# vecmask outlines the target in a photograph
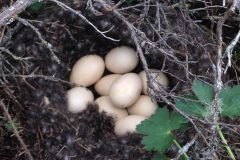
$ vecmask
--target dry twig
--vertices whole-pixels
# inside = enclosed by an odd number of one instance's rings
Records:
[[[192,140],[182,147],[183,148],[178,151],[178,156],[177,154],[176,158],[172,159],[174,160],[178,160],[181,156],[182,155],[185,153],[187,153],[189,149],[195,142],[198,137],[198,134],[196,134]]]
[[[32,4],[32,3],[36,1],[37,0],[19,0],[17,1],[12,5],[0,14],[0,26],[2,26],[12,22],[14,20],[14,16],[15,16],[20,13],[26,8]]]
[[[84,16],[78,11],[75,10],[61,2],[57,0],[48,0],[53,2],[55,3],[59,6],[65,10],[65,9],[75,14],[81,18],[91,26],[99,33],[104,37],[112,41],[119,41],[119,40],[112,38],[106,35],[106,33],[109,31],[101,31],[91,22]]]
[[[228,60],[227,64],[224,71],[225,75],[228,69],[228,67],[231,67],[232,63],[231,64],[232,52],[233,50],[240,38],[240,29],[237,34],[233,40],[232,40],[228,46],[225,51],[226,56],[227,54]]]
[[[17,20],[26,26],[30,27],[37,35],[38,37],[41,41],[44,46],[48,48],[50,52],[53,57],[53,58],[59,65],[61,62],[61,61],[56,55],[52,49],[52,45],[45,40],[39,31],[39,30],[26,20],[22,18],[18,17],[16,17]]]
[[[59,82],[71,85],[75,85],[74,84],[70,82],[59,78],[55,78],[53,74],[53,76],[40,75],[32,74],[27,75],[13,74],[3,74],[5,75],[0,75],[0,77],[10,77],[17,78],[30,79],[41,78],[45,80],[51,80],[49,81]]]
[[[26,57],[22,58],[24,57],[19,57],[15,55],[7,49],[2,47],[0,47],[0,51],[4,52],[10,55],[13,59],[17,60],[21,60],[19,61],[24,60],[28,60],[34,58],[32,57]]]
[[[1,99],[0,104],[0,105],[3,110],[5,114],[7,119],[11,125],[13,129],[13,131],[16,137],[23,148],[28,157],[29,160],[33,160],[33,155],[32,157],[31,153],[27,147],[23,140],[19,134],[19,133],[9,113],[6,106],[5,105]]]

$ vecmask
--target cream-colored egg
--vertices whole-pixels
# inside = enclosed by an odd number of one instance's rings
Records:
[[[114,48],[109,52],[108,52],[105,58],[106,68],[110,71],[114,73],[116,73],[123,74],[131,71],[137,66],[138,62],[138,58],[136,53],[135,50],[129,47],[125,46],[123,46]]]
[[[162,86],[167,87],[169,85],[169,81],[167,77],[164,73],[159,70],[153,69],[152,68],[150,74],[153,79],[154,79],[153,84],[155,88],[156,86],[157,88],[157,83],[158,83],[161,84]],[[139,75],[141,78],[143,86],[143,88],[142,92],[146,95],[148,94],[147,91],[148,86],[147,85],[147,80],[146,73],[145,71],[141,71],[139,74]],[[156,83],[154,83],[154,82],[154,81],[158,82]]]
[[[141,95],[137,101],[137,102],[132,105],[131,107],[127,108],[129,114],[132,115],[140,115],[145,117],[149,117],[153,114],[154,114],[156,110],[158,105],[157,104],[154,100],[153,102],[150,97],[145,95]]]
[[[108,96],[104,96],[97,98],[95,101],[95,102],[98,106],[98,110],[100,113],[105,112],[106,114],[107,115],[113,118],[115,122],[116,121],[119,120],[124,117],[128,116],[128,114],[126,110],[127,109],[123,109],[115,107],[111,102]]]
[[[127,134],[128,133],[132,133],[136,132],[136,126],[146,119],[147,118],[139,115],[130,115],[121,119],[115,123],[115,129],[114,127],[115,134],[119,136],[123,136]]]
[[[79,59],[74,65],[72,69],[70,77],[70,81],[79,85],[81,85],[87,87],[93,84],[99,80],[102,76],[104,72],[105,68],[105,65],[103,60],[100,56],[96,55],[88,55]]]
[[[137,74],[133,73],[129,73],[125,74],[120,77],[113,82],[110,88],[109,95],[109,97],[111,101],[116,107],[125,108],[130,106],[136,102],[140,95],[141,94],[142,86],[141,78]]]
[[[76,113],[81,112],[87,108],[88,104],[93,102],[94,100],[94,96],[92,92],[88,89],[84,87],[77,87],[70,89],[67,93],[67,98],[68,110],[73,113]]]
[[[94,87],[97,93],[102,96],[108,96],[109,94],[110,87],[113,82],[114,81],[122,75],[119,74],[112,74],[105,76],[100,79],[95,85]]]

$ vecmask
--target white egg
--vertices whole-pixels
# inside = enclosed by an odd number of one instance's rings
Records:
[[[118,73],[121,74],[126,73],[131,71],[137,66],[138,62],[138,58],[136,53],[135,50],[129,47],[123,46],[114,48],[109,52],[108,52],[105,58],[106,68],[110,71],[114,73]]]
[[[110,87],[113,82],[114,81],[122,75],[119,74],[112,74],[105,76],[100,79],[94,86],[95,89],[98,94],[102,96],[108,96],[109,94]]]
[[[158,83],[160,84],[164,87],[167,87],[169,85],[169,81],[167,77],[164,73],[159,70],[153,69],[152,68],[150,73],[151,77],[155,80],[154,81],[151,83],[155,86],[153,87],[157,87],[157,84]],[[141,78],[143,86],[143,91],[142,89],[143,94],[147,95],[148,94],[147,91],[148,86],[147,85],[147,80],[146,73],[145,71],[141,71],[139,74],[139,75]],[[155,83],[153,82],[156,81],[157,83]]]
[[[126,110],[127,109],[123,109],[115,107],[111,102],[108,96],[104,96],[97,98],[95,101],[95,102],[98,106],[98,110],[100,113],[105,112],[106,114],[107,115],[113,118],[115,122],[116,121],[119,120],[124,117],[128,116],[128,114]]]
[[[70,77],[70,81],[79,85],[81,85],[87,87],[93,84],[99,80],[102,76],[104,72],[105,68],[105,65],[103,60],[100,56],[96,55],[88,55],[79,59],[74,65],[72,69]]]
[[[109,97],[111,101],[116,107],[125,108],[130,106],[136,102],[140,95],[142,90],[142,84],[141,79],[138,74],[132,73],[129,73],[125,74],[120,77],[113,82],[110,88],[109,95]]]
[[[127,109],[129,114],[132,115],[140,115],[145,117],[149,117],[153,114],[154,114],[156,110],[158,105],[157,104],[154,100],[153,102],[150,97],[145,95],[141,95],[137,101],[137,102],[133,104],[133,105],[128,108]]]
[[[136,131],[136,126],[146,119],[147,118],[139,115],[130,115],[121,119],[115,123],[115,129],[114,127],[115,134],[119,136],[123,136],[127,134],[128,133],[135,133]]]
[[[81,112],[87,108],[88,104],[93,102],[94,100],[94,96],[92,92],[88,89],[84,87],[77,87],[70,89],[67,93],[67,97],[68,109],[70,112],[75,113]]]

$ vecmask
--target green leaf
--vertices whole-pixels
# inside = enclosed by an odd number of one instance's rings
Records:
[[[222,110],[221,115],[224,116],[231,118],[235,118],[240,117],[240,85],[238,85],[231,88],[232,87],[226,87],[220,91],[219,97],[221,100],[221,106]]]
[[[169,113],[168,109],[165,106],[164,108],[160,108],[148,119],[144,121],[139,125],[137,127],[137,132],[144,135],[142,142],[146,147],[147,150],[151,150],[156,151],[162,153],[172,145],[173,141],[175,138],[173,134],[172,135],[172,131],[180,128],[184,126],[187,122],[187,120],[183,117],[175,112]]]
[[[179,159],[180,160],[189,160],[189,159],[182,155]]]
[[[202,103],[206,104],[211,105],[213,98],[213,92],[214,94],[213,88],[212,86],[202,82],[198,80],[194,80],[193,82],[192,89],[195,94]]]
[[[168,158],[163,154],[161,154],[157,153],[157,155],[156,153],[152,159],[153,160],[169,160],[169,158]]]
[[[13,119],[13,124],[9,122],[4,123],[4,126],[8,131],[12,131],[14,126],[15,126],[16,128],[19,128],[20,127],[20,124],[19,123],[17,123],[17,120],[15,118]],[[13,125],[15,125],[13,126]]]
[[[200,118],[204,119],[207,115],[208,111],[207,107],[204,106],[200,103],[191,98],[189,100],[185,99],[175,99],[175,103],[176,107],[180,109],[182,111],[189,115]]]
[[[44,2],[35,2],[31,5],[30,6],[29,8],[31,12],[36,13],[42,9],[44,8]]]

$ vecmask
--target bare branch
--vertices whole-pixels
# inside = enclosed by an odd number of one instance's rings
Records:
[[[179,150],[178,153],[177,157],[172,160],[178,160],[181,156],[182,155],[185,153],[187,153],[189,149],[195,142],[198,137],[198,134],[196,134],[193,139],[182,147],[183,148]]]
[[[22,58],[24,57],[19,57],[15,55],[7,49],[3,47],[0,47],[0,51],[4,52],[10,55],[12,58],[16,60],[21,60],[19,61],[24,60],[34,59],[32,58],[34,57],[28,57]]]
[[[61,2],[57,0],[48,0],[53,2],[55,3],[59,6],[64,9],[66,9],[82,18],[82,19],[90,25],[99,33],[104,37],[112,41],[121,41],[107,36],[105,35],[106,31],[101,31],[91,22],[84,16],[78,11],[75,10]]]
[[[232,53],[233,50],[240,38],[240,29],[237,34],[233,40],[232,40],[228,46],[225,51],[225,55],[226,54],[228,58],[228,62],[224,71],[224,73],[225,75],[228,69],[228,67],[231,67],[231,63]]]
[[[36,1],[37,0],[19,0],[17,1],[11,6],[4,11],[0,14],[0,26],[6,25],[7,24],[11,22],[12,19],[13,21],[13,17],[20,13],[26,8],[32,4],[32,3]]]
[[[5,75],[0,75],[0,77],[10,77],[19,78],[28,79],[41,78],[43,79],[52,81],[57,82],[65,83],[66,84],[72,85],[74,84],[70,82],[59,78],[54,77],[54,75],[52,76],[41,75],[31,74],[27,75],[13,74],[3,74]]]
[[[217,27],[217,33],[218,39],[217,44],[218,42],[217,51],[217,58],[216,65],[215,63],[213,70],[215,71],[214,75],[215,73],[214,89],[215,93],[213,103],[211,109],[211,115],[209,115],[213,118],[213,122],[216,123],[218,122],[219,116],[220,108],[218,100],[218,95],[221,90],[223,85],[222,80],[222,58],[223,44],[223,40],[222,36],[223,32],[223,26],[225,22],[232,14],[233,13],[231,9],[227,10],[224,15],[218,22]],[[213,127],[214,129],[216,128],[214,127]]]
[[[8,111],[5,105],[1,99],[0,104],[0,105],[3,110],[5,114],[7,119],[11,125],[13,129],[13,131],[19,142],[25,151],[25,152],[27,155],[29,160],[33,160],[33,158],[31,154],[23,140],[20,136],[18,131]]]
[[[59,64],[61,64],[61,61],[56,55],[52,49],[52,45],[45,40],[39,31],[39,30],[26,20],[22,18],[18,17],[16,17],[17,20],[26,26],[30,27],[37,35],[40,40],[45,47],[49,49],[50,52],[53,57],[54,60]]]

